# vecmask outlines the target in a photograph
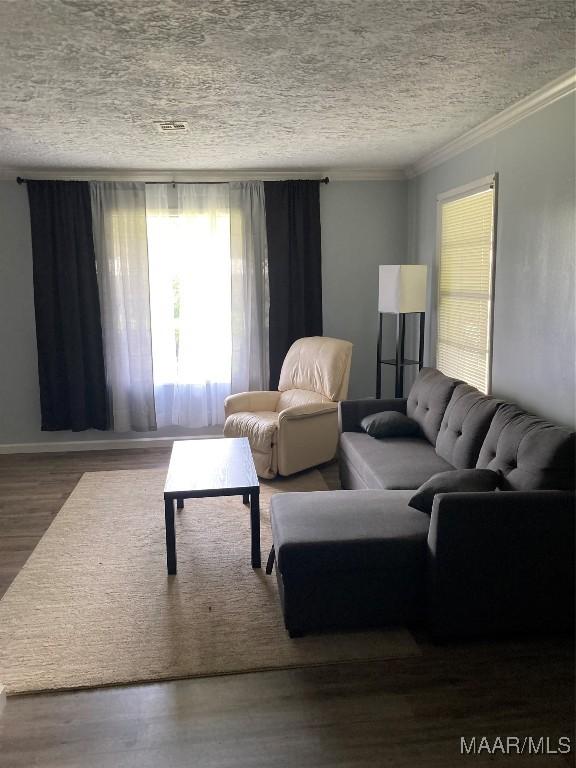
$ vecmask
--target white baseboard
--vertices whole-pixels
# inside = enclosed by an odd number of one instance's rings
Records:
[[[11,444],[0,444],[0,454],[60,452],[107,450],[121,450],[139,448],[148,448],[169,447],[177,440],[218,439],[224,436],[220,434],[206,434],[204,435],[146,438],[135,438],[110,440],[52,442],[21,443]]]

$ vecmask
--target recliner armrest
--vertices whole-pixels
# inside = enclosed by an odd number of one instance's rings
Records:
[[[434,501],[428,538],[428,589],[430,617],[433,633],[442,636],[486,635],[538,630],[565,630],[572,626],[574,619],[574,541],[575,527],[574,494],[566,491],[498,491],[486,493],[460,493],[436,494]]]
[[[406,415],[407,398],[383,399],[377,399],[367,398],[365,399],[343,401],[339,403],[339,427],[341,432],[361,431],[360,423],[365,416],[385,411],[395,411]]]
[[[337,403],[326,403],[308,403],[304,405],[289,407],[279,413],[277,446],[278,470],[281,475],[289,475],[306,468],[333,460],[337,450],[338,440]]]
[[[289,407],[279,412],[279,422],[286,420],[309,418],[314,416],[321,415],[328,413],[335,413],[337,410],[337,403],[327,402],[319,402],[317,403],[309,403],[302,405]]]
[[[231,395],[226,398],[224,403],[225,415],[226,419],[230,414],[246,411],[250,412],[261,411],[276,411],[277,406],[280,395],[280,391],[251,391]]]

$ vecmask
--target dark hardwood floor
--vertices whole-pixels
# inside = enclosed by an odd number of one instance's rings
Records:
[[[511,756],[498,754],[461,755],[461,740],[515,736],[549,737],[551,749],[560,736],[570,736],[574,745],[574,660],[572,643],[562,638],[436,645],[423,636],[417,638],[422,653],[421,657],[364,664],[348,664],[47,695],[9,697],[0,716],[0,768],[149,768],[257,768],[261,766],[280,768],[361,768],[365,766],[439,766],[573,766],[573,754]],[[167,466],[170,449],[141,449],[61,454],[0,456],[0,594],[7,589],[84,471]],[[323,470],[329,486],[336,486],[336,471],[333,464]]]

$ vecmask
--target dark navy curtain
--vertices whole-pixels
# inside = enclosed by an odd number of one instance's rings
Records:
[[[91,202],[88,182],[29,181],[27,185],[30,207],[32,236],[34,292],[42,424],[42,430],[66,430],[107,429],[108,413],[99,298],[92,230]]]
[[[320,224],[319,181],[280,181],[276,182],[264,182],[268,255],[269,291],[270,302],[269,325],[270,389],[276,389],[283,360],[290,346],[296,339],[307,336],[322,335],[321,233]]]

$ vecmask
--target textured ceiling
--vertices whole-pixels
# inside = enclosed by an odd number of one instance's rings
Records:
[[[404,167],[574,67],[574,0],[0,0],[0,167],[29,168],[182,169],[374,169]],[[164,119],[187,119],[191,132],[178,136],[161,136],[152,123]]]

